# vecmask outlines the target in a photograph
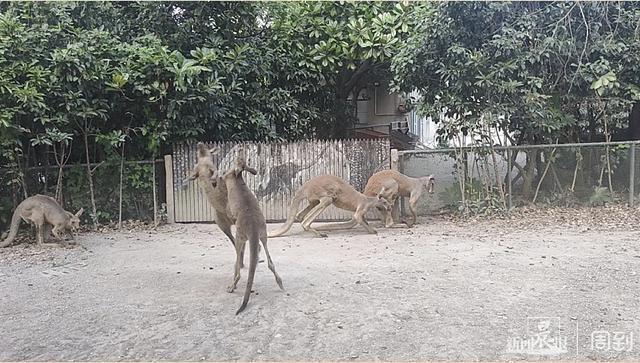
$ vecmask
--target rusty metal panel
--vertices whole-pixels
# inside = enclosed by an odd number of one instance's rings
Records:
[[[221,152],[213,157],[220,173],[228,170],[233,164],[238,147],[243,146],[246,152],[247,163],[258,170],[258,175],[245,174],[245,179],[249,187],[255,194],[268,221],[282,221],[286,219],[290,204],[296,191],[303,183],[316,176],[326,174],[338,176],[351,183],[358,191],[362,191],[369,177],[377,171],[389,168],[389,142],[386,138],[372,140],[311,140],[283,143],[207,143],[208,147],[218,146]],[[182,182],[195,165],[197,152],[195,143],[180,143],[173,146],[173,179],[175,222],[211,222],[214,218],[214,213],[204,193],[195,182],[188,183],[185,189],[181,188]],[[331,206],[320,215],[318,220],[337,221],[351,218],[352,213]],[[300,209],[306,207],[306,202],[302,202]],[[376,218],[374,213],[368,218]]]

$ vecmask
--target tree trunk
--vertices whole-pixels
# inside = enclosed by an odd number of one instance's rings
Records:
[[[19,174],[21,186],[23,190],[24,199],[28,198],[28,193],[26,181],[25,176],[26,168],[26,164],[24,170],[20,162],[20,159],[18,154],[14,152],[14,156],[16,164]]]
[[[45,151],[43,155],[44,163],[43,163],[45,167],[44,170],[44,185],[43,192],[45,195],[48,194],[49,178],[49,169],[50,165],[49,154],[49,146],[45,144]]]
[[[534,150],[525,150],[527,162],[524,169],[522,193],[524,198],[528,200],[531,196],[533,191],[533,185],[534,175],[536,168],[537,162],[538,150],[532,149]]]
[[[153,156],[152,170],[153,194],[153,198],[154,220],[154,227],[156,227],[159,225],[158,220],[157,205],[156,178],[155,161],[156,155],[154,151]]]
[[[62,207],[64,204],[64,200],[62,191],[63,175],[63,165],[59,165],[57,182],[56,187],[55,198]]]
[[[92,214],[91,216],[94,230],[97,230],[98,221],[97,218],[97,210],[95,200],[94,187],[93,183],[92,172],[90,164],[89,150],[88,141],[88,131],[86,128],[83,130],[83,134],[85,145],[85,151],[86,159],[87,175],[90,191],[90,195],[92,206]]]
[[[537,185],[534,196],[531,204],[535,204],[541,186],[552,162],[556,149],[554,148],[547,157],[547,162],[543,172]]]
[[[596,136],[596,120],[590,107],[588,110],[589,119],[588,130],[588,137],[587,141],[590,142],[595,142]]]
[[[58,166],[58,172],[57,181],[56,185],[55,198],[61,206],[64,206],[63,187],[63,179],[64,169],[63,167],[65,163],[66,159],[66,147],[64,143],[61,146],[60,156],[57,152],[55,146],[53,147],[55,160]]]
[[[640,103],[636,102],[633,106],[629,115],[628,123],[629,123],[627,135],[627,140],[640,140]]]
[[[122,143],[121,153],[120,174],[119,196],[119,212],[118,229],[121,229],[122,225],[122,216],[123,194],[123,172],[124,166],[125,146],[125,142]]]

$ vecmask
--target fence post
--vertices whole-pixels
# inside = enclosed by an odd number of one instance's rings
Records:
[[[173,178],[173,174],[172,155],[164,155],[165,169],[166,202],[167,210],[167,223],[175,223],[174,206],[174,197]]]
[[[392,148],[390,151],[390,169],[398,171],[399,169],[398,162],[399,164],[399,158],[398,149]]]
[[[404,173],[404,163],[403,165],[404,160],[400,158],[399,154],[398,149],[391,149],[391,154],[390,159],[391,169],[396,171],[400,173]],[[398,216],[404,216],[405,204],[405,198],[399,197],[396,206],[392,207],[395,209],[398,208]]]
[[[512,207],[512,178],[511,174],[512,170],[512,152],[510,148],[508,148],[507,151],[507,176],[508,184],[507,182],[508,202],[508,211],[510,211]]]
[[[629,152],[630,167],[629,194],[629,206],[632,207],[634,206],[635,183],[634,178],[635,180],[635,148],[636,144],[632,142]]]

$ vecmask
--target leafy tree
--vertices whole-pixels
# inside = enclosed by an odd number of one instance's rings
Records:
[[[448,2],[420,8],[418,27],[393,61],[396,88],[407,91],[418,90],[422,96],[419,106],[420,112],[434,116],[441,123],[440,134],[446,140],[460,133],[469,134],[485,143],[490,130],[502,130],[514,144],[530,144],[588,140],[596,141],[608,122],[607,135],[614,129],[626,127],[631,102],[637,99],[637,53],[639,6],[634,3],[565,3],[561,2],[547,3]],[[534,173],[539,163],[539,151],[529,151],[526,166],[515,165],[525,179],[525,196],[531,192]],[[605,92],[608,100],[600,102]]]
[[[1,182],[14,189],[14,206],[19,192],[25,197],[48,188],[25,177],[25,167],[36,165],[57,165],[56,195],[62,199],[62,180],[75,181],[62,176],[66,162],[85,164],[94,225],[100,222],[93,181],[97,163],[107,160],[114,146],[105,140],[136,130],[127,144],[127,157],[137,159],[152,157],[169,149],[166,140],[275,140],[339,136],[351,114],[345,102],[348,94],[365,83],[374,72],[387,72],[389,58],[406,28],[400,24],[406,15],[403,7],[392,4],[264,4],[260,3],[136,2],[6,2],[0,4],[0,100],[4,106],[0,113],[0,162],[10,168]],[[338,21],[311,35],[313,24],[323,24],[333,15]],[[290,11],[309,23],[289,23]],[[311,50],[311,63],[307,62],[306,50]],[[340,47],[324,47],[326,42]]]
[[[369,83],[382,77],[389,77],[389,62],[392,56],[400,47],[404,38],[412,27],[411,9],[395,2],[294,2],[278,4],[272,7],[273,23],[271,29],[274,43],[285,45],[283,58],[294,60],[299,69],[293,72],[290,79],[310,88],[304,90],[321,100],[319,108],[326,107],[327,103],[334,102],[333,119],[324,121],[325,136],[335,135],[354,121],[355,99],[351,105],[345,103],[350,95],[355,95]],[[313,75],[318,81],[316,85],[303,80]],[[333,127],[327,127],[328,121]],[[314,102],[308,98],[306,102]]]

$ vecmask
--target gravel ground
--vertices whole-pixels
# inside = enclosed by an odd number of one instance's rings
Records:
[[[270,251],[287,292],[279,290],[265,263],[259,264],[253,294],[246,311],[235,317],[246,282],[246,268],[236,293],[224,292],[232,277],[234,250],[215,225],[171,225],[149,230],[80,234],[77,246],[68,248],[42,247],[24,243],[0,251],[0,361],[31,360],[312,360],[398,360],[640,359],[640,345],[631,346],[625,336],[640,337],[640,250],[637,227],[583,222],[570,214],[543,224],[534,216],[518,218],[518,223],[504,219],[456,220],[444,217],[423,218],[413,229],[380,229],[375,237],[359,229],[332,232],[329,238],[313,238],[296,224],[288,236],[269,240]],[[609,346],[592,345],[592,331],[609,331]],[[536,339],[547,344],[557,337],[563,352],[555,352]],[[517,342],[534,341],[529,350],[515,349]]]

